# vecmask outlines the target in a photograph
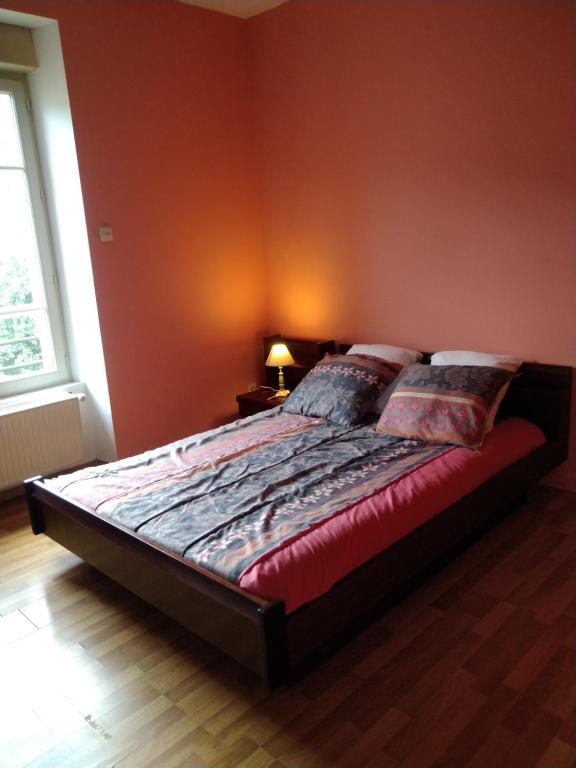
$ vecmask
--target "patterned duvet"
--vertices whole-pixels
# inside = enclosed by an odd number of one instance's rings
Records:
[[[429,446],[416,440],[405,440],[376,433],[371,426],[341,427],[319,419],[289,414],[275,409],[139,456],[46,481],[51,487],[104,516],[237,584],[245,570],[262,558],[362,500],[421,465],[453,449],[445,446]]]

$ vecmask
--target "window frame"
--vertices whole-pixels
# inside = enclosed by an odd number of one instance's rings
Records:
[[[31,204],[31,211],[38,251],[40,268],[45,294],[48,318],[52,340],[56,369],[46,373],[33,373],[10,380],[0,380],[0,400],[66,383],[71,380],[68,350],[58,287],[58,278],[54,260],[52,240],[45,200],[45,194],[33,122],[32,107],[25,76],[0,69],[0,91],[11,93],[14,101]]]

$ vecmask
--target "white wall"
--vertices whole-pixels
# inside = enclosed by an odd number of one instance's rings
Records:
[[[86,382],[87,399],[83,412],[86,462],[96,458],[107,460],[115,458],[116,452],[107,382],[94,288],[85,217],[66,80],[57,22],[50,22],[44,26],[35,28],[33,33],[39,70],[28,77],[34,108],[34,116],[45,183],[69,348],[72,374],[75,380]]]
[[[116,450],[109,397],[95,295],[84,209],[65,72],[57,22],[37,19],[32,26],[29,17],[21,22],[34,27],[33,34],[39,69],[28,77],[34,109],[34,119],[37,135],[56,261],[73,378],[84,383],[87,399],[81,410],[84,436],[85,461],[96,459],[110,460],[116,458]],[[16,24],[13,13],[10,21]]]

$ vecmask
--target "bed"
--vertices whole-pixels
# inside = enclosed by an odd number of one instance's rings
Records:
[[[185,549],[173,546],[174,519],[168,529],[155,533],[156,517],[148,499],[135,492],[139,502],[121,506],[121,514],[116,520],[93,510],[103,499],[94,501],[89,491],[70,490],[65,481],[54,482],[35,477],[24,484],[33,533],[43,533],[255,672],[268,690],[300,676],[320,658],[380,613],[392,599],[504,515],[535,483],[567,457],[572,369],[526,362],[511,383],[500,409],[504,421],[487,444],[484,464],[473,483],[434,502],[443,509],[431,509],[408,530],[397,529],[390,541],[373,549],[373,535],[366,534],[363,554],[343,545],[323,583],[312,574],[320,561],[318,551],[307,545],[311,552],[298,565],[299,572],[310,573],[296,589],[280,565],[290,559],[298,542],[313,540],[291,535],[262,555],[242,570],[235,560],[234,581],[222,569],[218,549],[196,545],[196,531],[189,535]],[[252,434],[264,432],[275,450],[285,451],[289,442],[281,435],[292,430],[298,444],[304,443],[301,455],[315,452],[308,433],[323,434],[319,443],[332,445],[332,434],[324,435],[325,425],[314,422],[313,428],[302,418],[271,412],[242,421],[237,427],[225,427],[219,445],[237,430],[245,440],[237,454],[244,455]],[[410,494],[412,452],[402,456],[407,468],[391,478],[391,510],[398,504],[398,488],[407,487]],[[446,479],[468,449],[426,453],[424,464],[448,465]],[[504,468],[494,463],[492,444],[504,444],[517,445]],[[189,444],[206,459],[206,446],[210,449],[212,439],[200,436]],[[372,439],[363,427],[352,431],[355,447]],[[252,464],[239,462],[233,471],[242,476]],[[169,499],[163,501],[168,517],[177,515]],[[334,516],[319,522],[320,530],[333,524]],[[178,495],[181,486],[171,481],[169,493]],[[393,440],[384,450],[396,452],[400,446]],[[220,467],[221,457],[208,456],[208,462]],[[139,465],[132,476],[142,486]],[[338,571],[338,561],[345,560],[348,552],[350,561]],[[415,508],[407,503],[401,521]],[[345,444],[351,441],[350,433],[342,429]],[[307,461],[306,472],[314,472],[314,462]],[[222,505],[227,497],[221,475]],[[329,453],[331,462],[339,452],[331,447]],[[245,538],[248,528],[235,532]],[[268,486],[257,493],[270,494]],[[212,476],[202,482],[215,483]]]

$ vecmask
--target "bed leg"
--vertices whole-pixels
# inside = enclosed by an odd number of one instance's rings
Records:
[[[283,601],[275,601],[267,606],[259,608],[260,632],[263,657],[263,682],[265,687],[269,692],[288,680],[289,672],[287,645],[285,607]]]
[[[34,482],[43,480],[42,476],[35,476],[24,481],[25,496],[32,530],[35,535],[44,532],[45,529],[43,517],[38,505],[37,501],[33,494]]]

